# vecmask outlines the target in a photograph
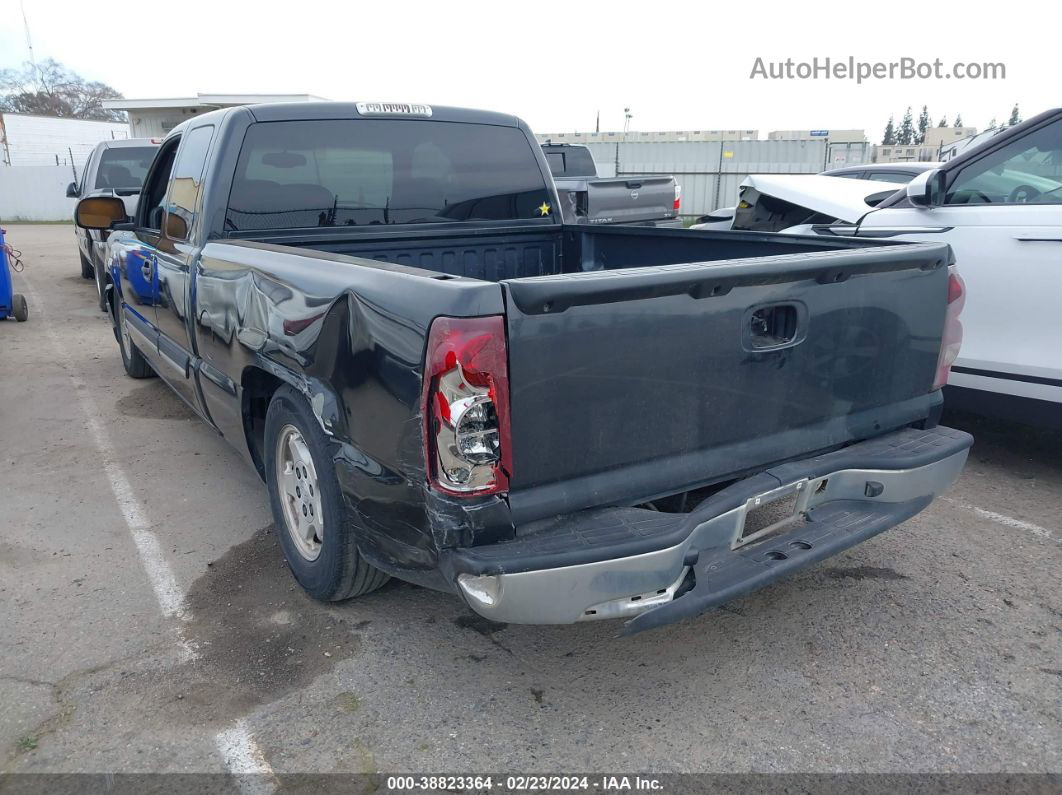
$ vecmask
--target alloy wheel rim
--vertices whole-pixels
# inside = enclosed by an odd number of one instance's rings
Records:
[[[320,554],[324,538],[324,519],[322,511],[319,483],[311,452],[301,432],[293,425],[285,425],[277,438],[275,454],[275,474],[286,530],[300,556],[309,561],[315,560]]]
[[[127,359],[131,354],[131,339],[124,313],[119,304],[118,311],[118,319],[119,327],[122,343],[122,353]]]

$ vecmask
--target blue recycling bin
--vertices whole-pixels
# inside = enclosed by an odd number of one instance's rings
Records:
[[[28,307],[25,297],[21,294],[13,292],[12,271],[5,244],[5,231],[0,228],[0,320],[5,320],[9,317],[14,317],[19,323],[28,319]]]

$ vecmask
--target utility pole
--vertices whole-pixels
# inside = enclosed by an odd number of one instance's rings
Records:
[[[595,133],[600,133],[600,110],[598,110],[596,116]]]
[[[24,4],[24,0],[21,0],[20,5],[24,23],[24,27],[30,62],[33,70],[34,78],[34,88],[39,90],[38,74],[29,26]]]
[[[629,131],[630,123],[633,114],[630,111],[630,107],[624,107],[624,126],[623,131],[625,135]]]

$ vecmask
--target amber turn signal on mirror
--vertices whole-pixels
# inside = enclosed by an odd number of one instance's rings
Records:
[[[127,217],[124,203],[120,198],[102,196],[85,198],[78,202],[75,214],[75,219],[78,226],[87,229],[109,229],[113,224],[125,221]]]

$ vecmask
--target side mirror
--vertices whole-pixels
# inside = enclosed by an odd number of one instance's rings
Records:
[[[120,198],[102,196],[82,199],[76,206],[75,213],[75,221],[78,227],[87,229],[108,230],[115,224],[127,220],[125,206]]]
[[[79,195],[79,191],[76,182],[70,182],[66,189],[66,197],[71,198],[77,198]]]
[[[172,212],[168,212],[165,217],[164,226],[164,233],[168,239],[178,241],[182,241],[186,239],[188,234],[188,226],[185,220]]]
[[[940,169],[932,169],[917,176],[906,186],[906,194],[912,205],[923,208],[931,208],[943,204],[945,191],[945,175]]]

